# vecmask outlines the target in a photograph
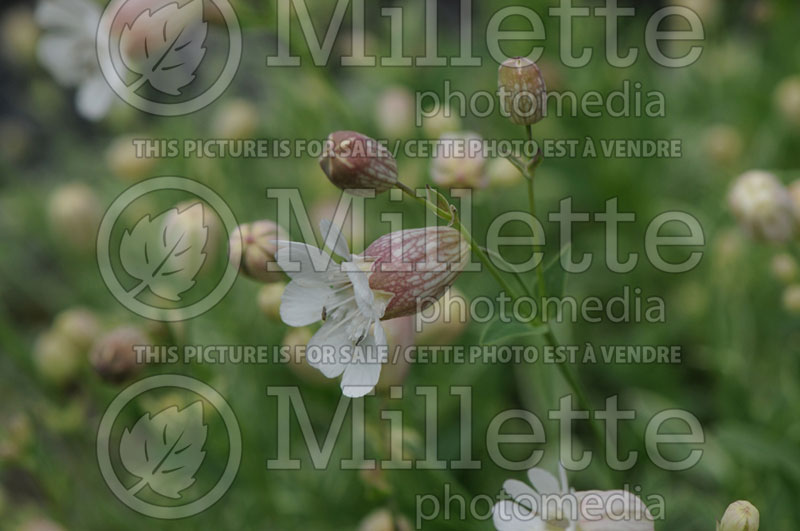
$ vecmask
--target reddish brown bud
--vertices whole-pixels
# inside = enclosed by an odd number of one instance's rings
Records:
[[[504,61],[499,68],[498,75],[498,84],[501,106],[504,114],[514,123],[520,125],[530,125],[540,121],[543,117],[546,89],[545,81],[537,65],[532,61],[524,57],[518,57]]]
[[[367,196],[366,190],[374,190],[377,195],[394,187],[398,179],[396,161],[386,147],[375,140],[356,132],[350,131],[339,131],[329,134],[328,139],[328,144],[323,155],[320,160],[320,166],[331,182],[339,188],[354,195]]]
[[[373,259],[372,272],[369,280],[370,288],[394,294],[383,315],[384,320],[416,313],[435,302],[455,280],[468,261],[469,251],[468,244],[456,229],[449,227],[428,227],[394,232],[383,236],[375,241],[366,249],[364,256],[368,259]]]

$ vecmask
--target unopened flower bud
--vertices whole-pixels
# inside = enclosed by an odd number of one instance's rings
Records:
[[[106,151],[106,161],[112,173],[119,178],[125,181],[134,182],[147,178],[154,167],[156,162],[155,158],[145,156],[145,152],[137,153],[135,140],[141,137],[125,135],[114,139]]]
[[[402,138],[408,136],[413,132],[414,124],[415,103],[413,94],[404,87],[393,87],[387,89],[379,96],[375,111],[376,121],[382,135],[387,138]]]
[[[424,116],[422,124],[423,131],[426,137],[433,139],[439,139],[443,134],[459,131],[461,128],[461,120],[458,114],[446,106],[441,106],[437,111],[432,110]]]
[[[718,526],[718,531],[758,531],[759,527],[759,511],[750,503],[746,501],[736,501],[727,508]]]
[[[797,279],[798,265],[795,259],[789,253],[781,253],[773,256],[771,263],[771,270],[774,277],[781,282],[785,284],[789,284]]]
[[[272,320],[280,321],[280,311],[281,297],[286,287],[285,283],[279,282],[264,285],[259,290],[257,298],[258,306],[262,313]]]
[[[788,188],[794,206],[795,212],[800,220],[800,179],[791,182]]]
[[[728,125],[716,125],[708,130],[705,134],[704,143],[706,154],[716,163],[724,166],[736,162],[741,156],[744,149],[744,141],[741,135],[736,128]]]
[[[26,412],[18,411],[4,419],[0,428],[0,461],[15,461],[20,459],[30,447],[33,441],[34,429],[30,418]]]
[[[70,339],[55,331],[50,330],[39,336],[33,350],[33,359],[35,367],[44,380],[56,385],[62,386],[74,381],[80,371],[85,354],[81,353]]]
[[[505,60],[500,66],[498,72],[498,86],[502,112],[516,125],[530,125],[540,121],[543,117],[546,88],[544,79],[537,65],[525,56]]]
[[[787,242],[795,235],[797,226],[796,212],[790,194],[778,179],[771,173],[755,170],[741,175],[734,183],[729,193],[728,199],[730,207],[744,229],[752,236],[757,239],[773,242]]]
[[[113,330],[100,338],[93,347],[89,357],[91,364],[97,373],[105,380],[112,383],[119,383],[133,376],[141,366],[135,347],[145,347],[149,345],[149,340],[142,331],[137,328],[129,326],[124,326]]]
[[[191,248],[202,249],[202,253],[197,253],[193,256],[195,260],[211,261],[216,256],[223,233],[222,223],[214,210],[203,202],[195,199],[179,203],[174,208],[170,210],[165,218],[165,226],[175,230],[177,234],[182,234],[182,243],[188,243]],[[191,264],[187,263],[186,268],[190,270],[197,271],[203,264]]]
[[[412,528],[409,521],[401,515],[396,517],[387,509],[378,509],[365,517],[358,526],[358,531],[411,531]]]
[[[39,35],[39,30],[32,12],[29,8],[20,6],[8,10],[0,23],[0,49],[5,59],[14,64],[31,64],[35,58],[37,42]]]
[[[275,263],[275,254],[277,250],[277,242],[281,240],[287,240],[288,236],[282,227],[269,220],[262,220],[238,226],[231,234],[229,245],[231,257],[241,256],[240,271],[254,280],[267,283],[278,281],[282,279],[282,273]]]
[[[466,264],[469,258],[469,246],[458,230],[450,227],[433,226],[424,228],[399,231],[384,235],[373,242],[364,252],[365,258],[374,260],[369,281],[370,288],[387,292],[393,295],[383,315],[384,320],[416,313],[434,303],[455,280]]]
[[[66,310],[57,315],[53,324],[53,331],[72,342],[76,349],[84,353],[88,351],[100,332],[100,324],[95,314],[86,308],[75,307]]]
[[[48,219],[52,231],[60,241],[64,241],[79,250],[87,250],[92,248],[96,242],[97,232],[102,214],[98,198],[89,186],[81,183],[74,183],[59,187],[51,194],[48,204]]]
[[[487,182],[485,159],[482,148],[482,138],[477,134],[470,132],[449,133],[442,136],[439,141],[449,147],[437,151],[437,155],[431,162],[430,170],[432,179],[437,185],[447,188],[482,188],[486,186]]]
[[[375,140],[356,132],[350,131],[340,131],[329,134],[328,143],[320,160],[320,166],[331,182],[339,188],[352,194],[364,196],[369,195],[368,190],[374,190],[377,195],[394,187],[398,180],[397,165],[395,160],[386,147]]]
[[[507,159],[502,157],[491,160],[488,164],[486,171],[490,187],[505,188],[513,186],[520,182],[522,175],[517,167]]]
[[[780,114],[788,120],[796,124],[800,125],[800,76],[792,76],[782,81],[775,90],[774,99]]]
[[[783,295],[783,303],[784,307],[789,313],[796,314],[800,314],[800,284],[794,284],[785,288]]]
[[[215,136],[222,139],[244,139],[252,137],[257,131],[259,123],[259,112],[257,107],[252,103],[244,99],[235,99],[230,101],[224,102],[212,119],[212,131]]]

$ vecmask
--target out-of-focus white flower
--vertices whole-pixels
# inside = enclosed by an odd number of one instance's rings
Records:
[[[102,74],[97,58],[95,40],[101,15],[99,6],[86,0],[41,0],[35,12],[36,21],[44,31],[38,46],[38,56],[40,61],[60,84],[66,87],[77,87],[76,106],[80,115],[89,120],[97,121],[106,115],[114,99],[114,94]]]
[[[386,89],[379,97],[375,109],[376,121],[382,135],[387,138],[394,139],[406,137],[413,132],[414,124],[415,103],[413,94],[405,87],[398,86]]]
[[[746,501],[736,501],[728,507],[717,527],[717,531],[758,531],[760,518],[759,511],[750,503]]]
[[[791,196],[786,188],[773,174],[765,171],[755,170],[746,173],[737,178],[730,190],[728,200],[731,209],[743,228],[752,236],[757,239],[773,242],[786,242],[793,238],[796,232],[797,225],[796,212]]]
[[[102,216],[102,212],[99,200],[92,188],[88,185],[83,183],[71,183],[57,187],[48,199],[47,216],[53,234],[76,249],[84,251],[92,248],[96,242],[97,232]]]
[[[771,265],[771,270],[775,278],[781,282],[787,284],[796,280],[798,271],[798,265],[796,260],[788,253],[779,253],[772,258]]]
[[[245,99],[237,98],[223,103],[213,117],[211,126],[212,132],[217,138],[226,139],[244,139],[252,137],[258,129],[259,123],[259,110],[253,103]]]
[[[654,531],[653,517],[640,498],[625,490],[597,491],[574,491],[569,489],[564,469],[560,466],[561,480],[542,468],[534,468],[527,471],[530,484],[511,479],[504,482],[503,487],[512,499],[498,502],[493,509],[493,522],[498,531],[519,531],[523,530],[546,531],[565,529],[572,531]]]
[[[783,117],[794,123],[800,125],[800,76],[793,76],[783,80],[777,87],[774,94],[775,104]]]
[[[737,129],[729,125],[720,124],[712,127],[705,132],[704,139],[704,145],[706,154],[716,163],[722,165],[726,165],[734,163],[740,158],[744,148],[744,141],[741,135]]]
[[[425,116],[422,122],[423,131],[426,137],[434,139],[438,138],[447,133],[455,132],[461,129],[461,119],[455,110],[451,110],[448,106],[441,106],[436,113],[429,116]]]
[[[485,169],[486,160],[483,153],[481,137],[475,133],[469,132],[444,134],[440,139],[440,147],[432,161],[430,170],[432,179],[437,185],[448,188],[484,188],[487,183],[487,177]]]
[[[491,187],[504,188],[513,186],[520,182],[523,177],[518,168],[506,158],[501,157],[492,160],[488,163],[486,171],[490,188]]]
[[[363,396],[372,390],[378,381],[382,364],[387,358],[387,337],[380,320],[411,315],[420,309],[420,301],[431,303],[443,293],[461,271],[466,262],[468,247],[456,230],[448,227],[433,227],[400,231],[385,235],[371,244],[362,255],[352,255],[345,239],[337,227],[325,219],[320,228],[328,248],[344,260],[340,265],[333,261],[331,254],[307,244],[283,241],[278,242],[277,263],[292,279],[283,294],[280,312],[282,320],[290,326],[303,327],[319,321],[324,323],[308,343],[306,357],[309,364],[318,369],[328,378],[342,376],[341,385],[344,395],[352,397]]]
[[[800,284],[789,285],[784,291],[783,296],[783,304],[785,309],[792,314],[800,314]]]
[[[367,515],[359,524],[357,531],[411,531],[412,527],[409,521],[405,518],[401,516],[396,517],[387,509],[378,509]]]
[[[141,156],[137,156],[137,150],[134,141],[138,138],[142,138],[143,135],[125,135],[116,138],[110,143],[105,153],[106,162],[113,173],[120,178],[126,181],[138,181],[150,176],[149,174],[156,164],[156,159],[152,157]]]

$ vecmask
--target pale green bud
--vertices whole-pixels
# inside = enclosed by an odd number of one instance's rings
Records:
[[[785,309],[792,314],[800,314],[800,284],[795,284],[787,287],[783,293],[783,304]]]
[[[59,186],[51,195],[48,202],[47,214],[51,230],[59,241],[63,241],[80,250],[92,249],[96,243],[97,233],[102,213],[99,201],[91,187],[81,182]]]
[[[736,501],[728,507],[718,525],[718,531],[758,531],[759,527],[759,512],[753,505],[746,501]]]
[[[86,352],[91,346],[101,332],[100,324],[95,314],[86,308],[74,307],[63,311],[55,317],[53,325],[53,331],[72,342],[72,343],[80,352]]]
[[[798,265],[795,259],[788,253],[781,253],[773,256],[771,263],[771,270],[774,277],[781,282],[785,284],[788,284],[796,280],[798,271]]]
[[[217,137],[223,139],[244,139],[252,137],[256,134],[259,124],[259,112],[257,107],[249,101],[244,99],[233,99],[222,104],[212,120],[212,133]]]
[[[488,177],[490,187],[495,188],[507,188],[517,185],[523,177],[518,168],[511,162],[508,159],[500,157],[492,160],[488,163],[486,172]]]
[[[263,314],[272,320],[280,322],[280,310],[281,298],[287,284],[280,282],[268,284],[261,287],[258,293],[257,300],[259,308]]]
[[[269,220],[263,220],[240,225],[231,233],[229,247],[231,257],[241,256],[240,271],[247,276],[255,280],[267,283],[279,281],[284,277],[275,263],[275,254],[277,250],[277,242],[281,240],[287,240],[288,236],[282,227]]]
[[[74,381],[80,371],[85,354],[81,352],[69,338],[58,332],[51,330],[40,335],[35,344],[33,352],[34,365],[42,378],[50,383],[61,386]]]
[[[150,174],[155,167],[156,159],[151,157],[145,157],[146,153],[137,153],[136,146],[133,141],[144,136],[126,135],[115,138],[108,147],[105,154],[108,167],[114,175],[124,181],[133,182],[142,180],[151,176]]]

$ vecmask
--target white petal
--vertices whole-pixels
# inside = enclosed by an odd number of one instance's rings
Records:
[[[324,241],[324,245],[330,249],[339,256],[347,260],[351,259],[350,251],[346,240],[338,227],[332,224],[331,220],[325,219],[320,220],[320,230]]]
[[[343,268],[353,285],[354,293],[359,309],[363,314],[372,317],[379,318],[383,315],[375,315],[375,310],[373,306],[374,300],[374,295],[369,285],[369,275],[358,267],[356,263],[348,262],[343,264]]]
[[[498,531],[544,531],[544,524],[541,519],[533,515],[524,508],[509,500],[504,500],[494,505],[493,510],[493,524]]]
[[[503,488],[511,497],[516,503],[520,504],[528,509],[538,512],[541,500],[539,494],[535,491],[527,484],[521,481],[511,479],[505,481],[503,484]]]
[[[323,307],[332,290],[326,285],[308,285],[297,281],[293,281],[288,284],[281,297],[280,314],[281,318],[285,324],[296,327],[305,326],[321,320]]]
[[[85,118],[95,122],[106,115],[114,99],[114,94],[106,82],[104,78],[98,76],[90,79],[85,82],[80,86],[76,95],[76,103],[79,114]]]
[[[37,7],[35,13],[36,22],[42,27],[48,29],[55,29],[80,33],[94,32],[101,15],[98,7],[92,3],[79,0],[43,0]]]
[[[369,393],[375,386],[379,380],[382,363],[376,360],[379,353],[376,349],[375,337],[371,335],[357,348],[370,361],[355,361],[347,364],[343,376],[341,383],[341,387],[344,395],[353,398],[362,397]],[[354,356],[359,355],[356,352]]]
[[[528,471],[528,479],[536,491],[543,495],[546,494],[553,494],[563,492],[556,477],[548,471],[542,468],[533,468]]]
[[[384,347],[388,346],[388,342],[386,334],[384,329],[380,321],[375,321],[374,328],[374,342],[377,347]]]
[[[329,254],[315,247],[297,242],[277,241],[276,263],[293,279],[318,279],[323,278],[329,273],[338,270],[338,265],[331,258]]]
[[[77,51],[79,44],[73,37],[66,35],[45,35],[40,39],[37,50],[39,60],[61,86],[73,86],[82,81],[84,70],[76,59]]]
[[[349,338],[347,329],[338,322],[329,320],[313,335],[306,348],[306,353],[308,364],[319,370],[328,378],[334,378],[342,374],[346,367],[341,358],[341,351],[343,347],[352,347],[352,343]]]

